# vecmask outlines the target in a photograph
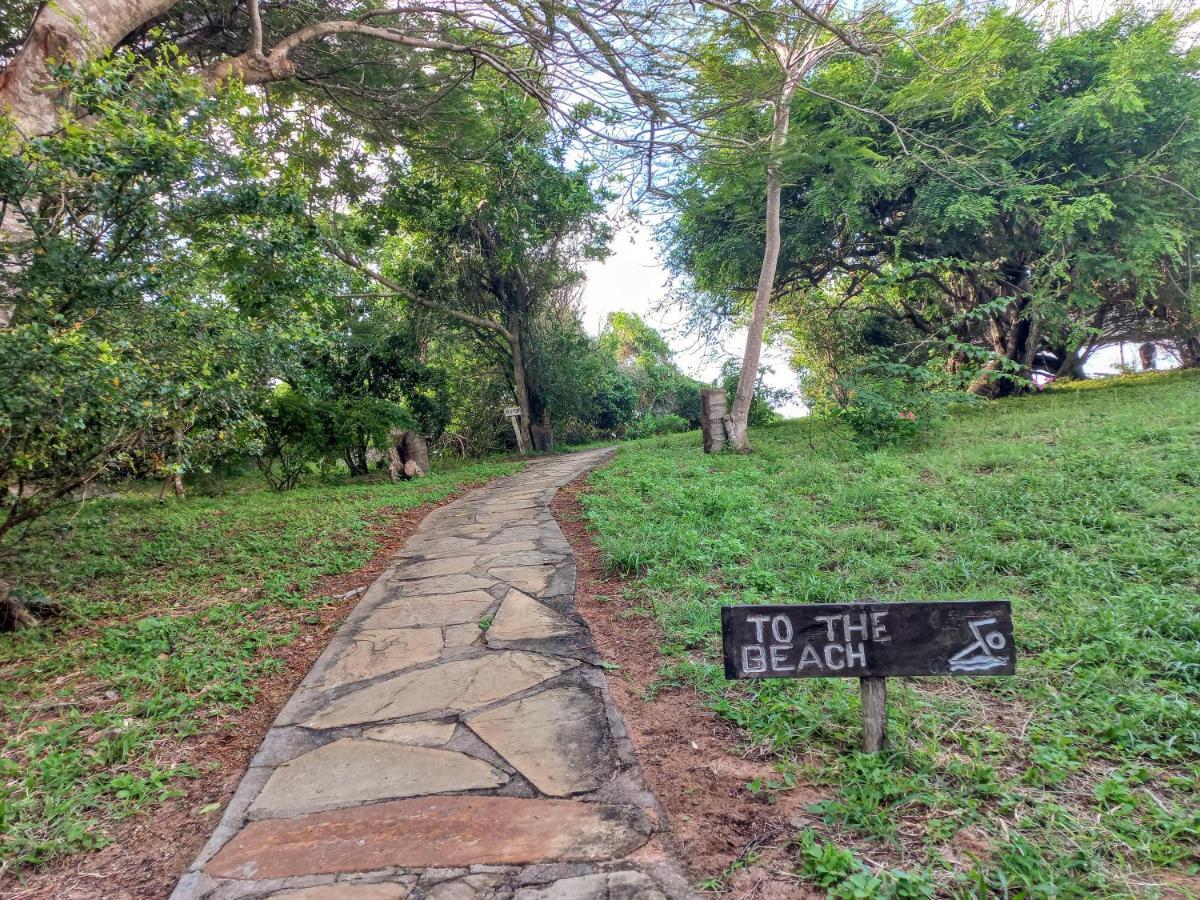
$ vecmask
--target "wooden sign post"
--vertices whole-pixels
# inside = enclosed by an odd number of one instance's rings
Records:
[[[727,679],[833,677],[859,677],[864,731],[863,749],[871,753],[882,749],[886,738],[886,676],[979,675],[1012,675],[1016,669],[1009,601],[948,601],[944,602],[813,604],[781,606],[730,606],[721,609],[725,674]]]
[[[526,455],[526,446],[522,434],[522,430],[520,426],[521,408],[517,406],[504,407],[503,412],[504,416],[510,418],[514,432],[518,445],[520,456]]]

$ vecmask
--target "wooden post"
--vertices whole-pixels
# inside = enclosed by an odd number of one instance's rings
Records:
[[[724,388],[701,389],[701,425],[704,453],[720,452],[726,444],[726,432],[724,420],[727,412],[727,397]]]
[[[878,752],[884,747],[886,740],[887,706],[886,689],[886,677],[860,677],[863,732],[863,751],[868,752]]]
[[[520,455],[525,457],[526,453],[525,443],[522,436],[522,430],[519,424],[519,417],[511,416],[510,418],[514,432],[518,445]]]

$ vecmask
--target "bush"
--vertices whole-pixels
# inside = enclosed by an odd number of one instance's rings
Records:
[[[689,430],[688,422],[680,416],[670,413],[657,415],[648,413],[627,426],[624,437],[628,439],[637,439],[666,434],[676,433]]]
[[[349,460],[365,453],[365,445],[386,446],[391,427],[413,427],[412,416],[400,405],[376,398],[353,398],[345,400],[318,400],[292,389],[280,389],[268,402],[262,414],[262,450],[258,460],[259,467],[271,487],[276,490],[289,490],[318,462],[328,465],[341,458]]]
[[[908,445],[935,429],[948,415],[951,404],[968,402],[968,395],[939,390],[935,383],[933,373],[921,368],[889,363],[864,367],[834,383],[829,389],[836,399],[828,405],[826,414],[849,425],[855,443],[864,450],[873,450],[888,446]]]

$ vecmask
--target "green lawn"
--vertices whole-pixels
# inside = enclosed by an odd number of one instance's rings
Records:
[[[921,448],[862,454],[822,422],[796,421],[753,434],[753,456],[703,455],[695,432],[623,446],[613,465],[593,475],[584,506],[599,545],[616,568],[639,575],[630,597],[664,629],[664,679],[692,685],[704,702],[742,728],[746,741],[774,750],[779,777],[747,788],[771,795],[803,782],[824,795],[791,845],[796,872],[842,896],[924,896],[934,890],[955,895],[1065,896],[1154,895],[1162,883],[1196,886],[1200,817],[1200,372],[1087,383],[962,413]],[[1012,598],[1019,655],[1017,676],[1008,679],[892,679],[891,751],[875,757],[855,752],[860,733],[857,681],[828,679],[727,684],[720,668],[718,609],[724,604],[842,601],[869,597],[887,600]],[[964,828],[977,836],[970,864],[948,862]],[[842,851],[842,845],[873,848],[869,864]]]
[[[514,471],[520,464],[492,461],[434,470],[431,476],[409,483],[327,484],[279,494],[264,490],[257,479],[241,479],[220,495],[156,503],[154,488],[122,498],[95,501],[60,518],[54,530],[27,544],[5,574],[24,589],[36,587],[64,606],[66,615],[45,627],[0,638],[0,872],[101,844],[110,821],[166,799],[195,768],[159,765],[165,747],[184,737],[211,729],[214,717],[254,702],[258,680],[280,667],[272,653],[291,642],[325,599],[307,597],[317,577],[355,571],[374,555],[378,542],[371,532],[395,513],[446,497],[462,486]]]

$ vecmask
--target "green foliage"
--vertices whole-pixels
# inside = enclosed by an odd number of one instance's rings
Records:
[[[185,737],[218,733],[230,726],[226,714],[254,704],[266,679],[281,670],[281,650],[303,635],[321,642],[329,633],[314,617],[332,598],[308,595],[319,577],[355,571],[373,557],[379,545],[376,528],[388,526],[398,513],[440,500],[462,487],[517,470],[515,464],[481,461],[455,468],[438,467],[426,478],[397,484],[324,484],[277,495],[246,479],[225,484],[219,497],[191,497],[186,504],[159,505],[154,485],[138,485],[122,496],[96,501],[68,515],[51,514],[54,531],[30,537],[0,571],[4,579],[16,575],[62,604],[63,616],[39,628],[0,636],[0,833],[0,875],[106,844],[115,821],[179,796],[181,780],[198,774]]]
[[[760,427],[773,424],[780,421],[780,416],[775,412],[773,407],[789,401],[793,395],[788,389],[773,389],[766,384],[765,376],[771,372],[771,368],[760,366],[748,417],[748,424],[752,427]],[[720,381],[727,393],[729,408],[732,408],[734,396],[740,376],[741,361],[731,358],[725,360],[722,366]]]
[[[315,399],[299,391],[280,388],[265,404],[261,415],[259,468],[274,490],[290,490],[310,470],[311,464],[319,461],[327,466],[353,453],[362,440],[380,448],[388,447],[389,430],[395,427],[411,428],[415,423],[411,415],[400,405],[378,398],[339,397],[334,399]]]
[[[953,405],[967,402],[963,395],[938,389],[936,375],[929,370],[898,364],[879,363],[853,372],[835,383],[825,407],[826,414],[848,426],[857,445],[864,450],[876,450],[886,446],[910,445],[934,431],[946,420]]]
[[[689,422],[680,416],[669,413],[656,415],[652,413],[648,413],[628,424],[624,436],[629,439],[635,439],[682,432],[689,430]]]
[[[1194,198],[1200,191],[1200,57],[1183,37],[1189,20],[1124,10],[1097,27],[1052,36],[1018,15],[995,9],[929,31],[921,20],[888,24],[908,34],[871,60],[841,57],[820,66],[794,100],[783,166],[782,250],[775,288],[782,325],[797,346],[797,363],[828,383],[859,365],[864,345],[892,348],[914,366],[933,362],[993,397],[1027,391],[1034,366],[1119,337],[1176,341],[1194,365],[1200,299],[1186,274],[1198,235]],[[673,268],[691,281],[690,304],[697,324],[733,320],[742,312],[761,260],[763,208],[762,165],[744,163],[742,151],[715,145],[688,165],[676,217],[663,231]],[[714,81],[732,69],[754,79],[762,60],[721,43]],[[730,109],[717,124],[740,138],[762,135],[763,115]]]
[[[129,52],[54,73],[69,102],[58,132],[22,143],[0,161],[0,200],[27,220],[29,235],[2,248],[15,304],[12,327],[0,330],[0,377],[7,387],[0,398],[0,485],[19,484],[21,490],[0,492],[0,540],[7,544],[49,510],[101,476],[148,468],[158,473],[205,466],[232,446],[234,429],[252,415],[280,351],[307,326],[302,320],[248,319],[243,306],[252,293],[254,310],[266,311],[286,295],[289,305],[306,299],[307,236],[290,225],[298,203],[293,187],[269,176],[267,158],[251,137],[257,118],[253,99],[238,91],[209,99],[196,80],[180,72],[181,58],[167,48],[158,58],[139,59]],[[252,246],[253,270],[230,266]],[[11,147],[10,122],[0,119],[0,144]]]
[[[916,449],[889,447],[863,454],[815,420],[788,423],[754,434],[755,455],[706,456],[685,436],[624,445],[611,465],[595,473],[583,502],[598,543],[613,567],[638,576],[623,602],[652,615],[664,633],[664,678],[691,687],[752,744],[775,753],[781,792],[797,786],[821,796],[808,812],[821,844],[840,848],[849,836],[873,862],[869,875],[813,842],[808,863],[797,848],[800,871],[862,892],[891,890],[871,880],[907,871],[921,897],[929,874],[943,895],[1124,896],[1185,879],[1197,851],[1196,791],[1200,748],[1200,689],[1195,590],[1200,571],[1200,374],[1184,371],[1054,387],[1042,394],[958,411]],[[722,678],[719,608],[727,604],[836,602],[866,597],[888,600],[1012,598],[1020,662],[1012,679],[895,679],[890,688],[890,752],[868,756],[855,752],[862,734],[857,683],[827,679],[728,683]],[[977,858],[964,860],[963,846],[978,846]]]

